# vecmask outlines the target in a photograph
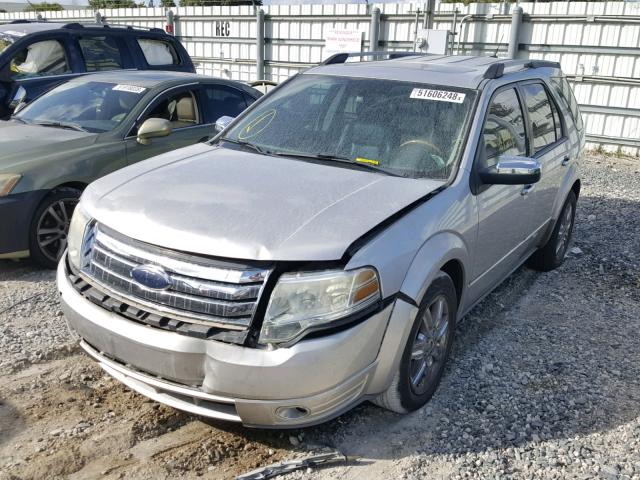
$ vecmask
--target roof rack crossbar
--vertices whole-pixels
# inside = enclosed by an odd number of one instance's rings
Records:
[[[325,65],[345,63],[349,58],[376,57],[387,57],[388,60],[411,56],[423,56],[424,54],[413,52],[389,51],[369,51],[367,52],[359,52],[341,53],[335,54],[321,63]]]

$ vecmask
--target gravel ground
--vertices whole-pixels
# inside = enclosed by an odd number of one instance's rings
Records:
[[[348,465],[291,474],[287,478],[595,478],[640,478],[640,160],[593,156],[584,161],[583,189],[579,200],[573,248],[562,268],[543,274],[521,268],[468,315],[459,327],[452,356],[441,385],[431,402],[419,411],[403,417],[366,404],[325,425],[296,432],[253,431],[234,426],[207,423],[147,400],[112,381],[73,346],[58,306],[53,273],[40,271],[26,263],[0,263],[0,440],[0,479],[29,478],[228,478],[253,468],[328,446],[362,458]]]

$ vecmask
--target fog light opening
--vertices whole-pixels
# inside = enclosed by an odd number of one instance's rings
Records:
[[[276,410],[276,415],[281,418],[287,420],[294,420],[302,418],[307,416],[311,413],[307,408],[299,406],[293,407],[281,407]]]

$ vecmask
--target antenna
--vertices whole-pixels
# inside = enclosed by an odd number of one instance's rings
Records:
[[[500,47],[501,46],[504,35],[504,32],[502,33],[494,53],[489,57],[498,58],[497,54]]]

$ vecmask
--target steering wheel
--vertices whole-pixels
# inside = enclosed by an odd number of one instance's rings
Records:
[[[420,139],[414,139],[406,141],[397,147],[394,153],[392,162],[396,168],[407,168],[416,171],[432,173],[446,170],[446,161],[438,154],[443,154],[440,148],[428,141]]]
[[[438,155],[442,155],[441,149],[432,143],[422,139],[415,139],[409,140],[401,144],[398,149],[406,148],[404,147],[415,144],[424,146],[429,147],[430,151],[426,151],[430,155],[435,151]]]

